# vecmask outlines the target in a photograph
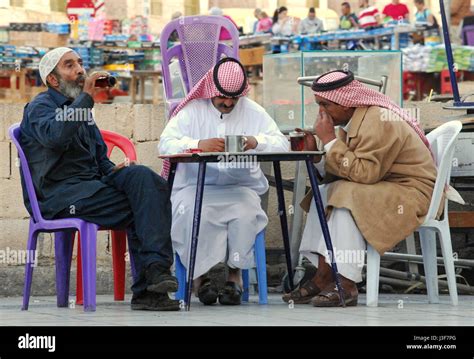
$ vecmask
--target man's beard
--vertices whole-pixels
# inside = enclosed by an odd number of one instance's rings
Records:
[[[83,83],[85,80],[85,76],[83,75],[79,75],[76,80],[69,81],[65,80],[60,76],[57,76],[57,77],[59,84],[59,91],[64,95],[69,98],[74,99],[79,96],[83,89]],[[82,81],[82,84],[79,83]]]

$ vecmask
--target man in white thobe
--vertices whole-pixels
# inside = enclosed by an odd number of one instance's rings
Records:
[[[207,164],[199,238],[194,276],[198,297],[205,304],[213,304],[219,299],[220,304],[229,305],[240,304],[242,290],[240,269],[246,269],[254,267],[253,247],[257,234],[264,229],[268,221],[266,214],[261,208],[259,195],[264,194],[268,189],[268,182],[257,163],[246,163],[242,166],[236,163]],[[159,147],[160,154],[174,154],[197,148],[205,152],[223,152],[225,135],[243,135],[247,138],[245,150],[256,152],[285,152],[289,150],[288,140],[279,130],[276,124],[261,106],[245,96],[250,90],[243,66],[236,60],[227,58],[222,60],[203,77],[174,112],[172,117],[161,135]],[[179,164],[176,172],[171,200],[173,213],[172,234],[173,247],[180,257],[183,264],[187,265],[189,257],[198,167],[198,164]],[[228,278],[223,291],[219,294],[216,286],[206,275],[211,268],[221,262],[225,262],[229,268]]]

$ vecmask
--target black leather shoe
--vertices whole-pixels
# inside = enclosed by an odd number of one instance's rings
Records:
[[[219,303],[223,305],[239,305],[241,304],[242,290],[238,284],[234,282],[228,281],[225,284],[224,288],[222,290],[219,294],[218,299],[219,299]]]
[[[162,311],[180,311],[180,305],[179,301],[175,300],[169,298],[168,294],[160,294],[146,291],[138,295],[133,294],[131,302],[131,310],[139,310]]]
[[[201,285],[198,290],[198,297],[201,303],[205,305],[211,305],[216,303],[217,302],[218,294],[218,289],[216,285],[208,278],[204,278],[201,284]]]
[[[147,281],[147,291],[156,293],[161,294],[165,294],[169,292],[176,292],[178,289],[178,282],[176,278],[172,276],[170,270],[164,270],[156,263],[151,263],[147,268],[145,272],[145,276]]]

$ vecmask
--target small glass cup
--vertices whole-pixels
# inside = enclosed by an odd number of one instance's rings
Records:
[[[302,132],[293,131],[289,133],[290,137],[291,149],[293,151],[304,151],[305,142],[304,140],[305,134],[306,133]]]

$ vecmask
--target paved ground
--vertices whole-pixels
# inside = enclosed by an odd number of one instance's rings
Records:
[[[218,305],[210,307],[202,305],[196,300],[191,307],[191,312],[151,312],[131,311],[129,304],[130,297],[127,297],[125,302],[114,302],[111,295],[101,295],[97,297],[97,311],[92,313],[84,313],[81,305],[74,308],[57,308],[55,297],[32,297],[29,311],[20,311],[21,297],[0,298],[0,326],[52,326],[59,325],[82,326],[147,326],[152,325],[191,326],[195,325],[204,326],[222,325],[241,326],[281,325],[286,326],[326,326],[330,325],[359,326],[408,326],[412,325],[429,326],[474,326],[474,296],[461,296],[458,307],[451,307],[448,296],[441,296],[441,304],[428,304],[426,295],[392,295],[381,294],[379,300],[379,308],[369,308],[365,306],[365,295],[359,295],[359,306],[345,308],[314,308],[309,305],[298,305],[293,308],[282,302],[279,295],[271,294],[268,305],[258,305],[257,298],[252,296],[250,303],[235,307],[225,307]]]

